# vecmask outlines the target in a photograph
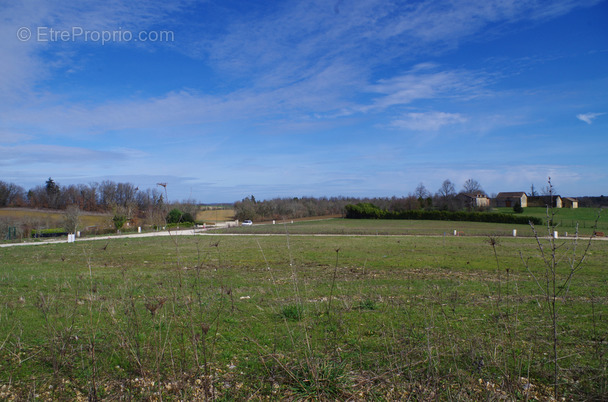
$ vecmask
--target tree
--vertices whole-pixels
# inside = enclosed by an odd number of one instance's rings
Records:
[[[463,185],[462,193],[477,193],[479,192],[484,193],[483,189],[481,185],[477,180],[471,178],[467,180],[466,180],[464,184]]]
[[[455,188],[453,183],[448,179],[445,179],[438,191],[437,195],[441,198],[445,199],[451,197],[455,195]]]
[[[116,183],[112,181],[107,180],[102,182],[99,186],[99,203],[104,209],[108,209],[116,205],[117,201],[116,190]]]
[[[447,178],[442,184],[437,193],[435,197],[437,202],[435,204],[436,208],[444,210],[448,210],[455,211],[460,207],[455,196],[456,194],[454,184]]]
[[[174,208],[168,214],[166,219],[168,224],[187,223],[193,223],[195,220],[191,213],[187,212],[183,212],[176,208]]]
[[[25,191],[23,188],[12,183],[7,183],[0,180],[0,207],[4,207],[19,204],[24,202],[25,196]]]
[[[47,194],[58,194],[60,190],[59,186],[57,185],[51,177],[49,177],[49,178],[45,183],[45,187]]]
[[[75,205],[69,205],[64,212],[63,221],[63,225],[65,230],[69,233],[76,233],[77,229],[80,224],[80,209]]]
[[[182,218],[183,213],[179,210],[179,209],[175,208],[171,210],[167,216],[166,221],[167,219],[167,223],[172,224],[180,223]]]
[[[551,358],[553,365],[553,395],[555,400],[559,400],[560,380],[560,367],[558,362],[564,356],[560,356],[560,347],[563,331],[560,309],[569,299],[569,294],[574,277],[583,267],[591,246],[592,235],[588,240],[585,248],[581,252],[579,233],[577,224],[573,242],[569,243],[561,240],[557,241],[555,219],[556,209],[551,205],[546,208],[546,236],[540,235],[534,225],[530,223],[537,245],[540,256],[524,258],[520,251],[520,257],[528,272],[533,278],[544,297],[545,311],[548,317],[550,330],[549,337],[552,348]],[[547,185],[544,190],[549,197],[556,196],[549,176]],[[593,226],[594,231],[597,227],[601,210],[599,211]],[[534,258],[539,260],[538,264],[534,263]]]
[[[536,190],[534,186],[534,184],[531,184],[530,192],[530,196],[535,197],[533,196],[538,196],[538,192]]]
[[[48,208],[59,208],[59,199],[61,190],[60,186],[55,183],[52,178],[48,177],[50,178],[45,182],[45,187],[48,203]]]
[[[545,196],[550,197],[552,203],[553,197],[557,194],[554,186],[552,185],[550,176],[549,178],[548,176],[548,185],[542,188],[541,193],[541,195]]]
[[[426,188],[422,182],[420,182],[416,188],[414,193],[415,197],[419,200],[421,199],[423,200],[431,196],[431,194]]]
[[[118,213],[116,214],[115,214],[112,220],[117,231],[121,231],[120,230],[124,225],[127,221],[128,219],[125,215]]]

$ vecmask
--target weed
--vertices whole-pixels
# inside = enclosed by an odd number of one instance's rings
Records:
[[[292,304],[285,306],[281,311],[281,317],[282,317],[288,320],[295,321],[299,321],[303,318],[304,312],[304,310],[302,306],[298,304]]]
[[[344,364],[339,362],[323,358],[312,359],[311,364],[301,365],[294,368],[291,380],[291,388],[299,399],[310,400],[331,400],[344,399],[348,394],[347,390],[349,389],[350,381]]]
[[[356,307],[360,310],[376,310],[377,308],[376,302],[373,300],[368,298],[360,302],[358,306]]]

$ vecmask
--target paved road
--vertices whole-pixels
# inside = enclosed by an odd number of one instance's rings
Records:
[[[152,237],[165,236],[181,236],[185,235],[192,236],[190,235],[208,234],[207,229],[184,229],[186,230],[163,231],[128,234],[116,234],[105,236],[84,237],[76,239],[76,242],[88,241],[107,240],[127,238]],[[42,245],[51,244],[66,243],[67,239],[61,238],[63,239],[57,239],[42,241],[35,241],[19,243],[14,243],[0,244],[0,247],[27,246]]]

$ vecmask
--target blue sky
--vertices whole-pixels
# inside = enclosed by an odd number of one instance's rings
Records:
[[[61,185],[109,180],[130,182],[144,189],[166,181],[170,199],[193,198],[202,202],[232,202],[252,194],[258,199],[301,196],[403,196],[413,191],[421,181],[433,194],[447,178],[459,189],[467,178],[477,179],[489,194],[504,191],[528,191],[531,184],[543,188],[549,175],[559,195],[608,195],[608,2],[595,0],[431,1],[346,0],[328,1],[73,1],[25,0],[0,2],[0,179],[31,188],[51,177]]]

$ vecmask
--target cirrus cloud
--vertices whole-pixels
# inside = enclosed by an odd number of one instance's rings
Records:
[[[602,115],[606,113],[586,113],[584,114],[578,114],[576,117],[580,120],[588,124],[592,124],[593,120]]]
[[[395,120],[391,124],[392,127],[401,128],[417,131],[437,131],[442,127],[448,125],[463,123],[467,121],[467,118],[458,113],[434,112],[426,112],[424,113],[410,113],[406,114],[404,119]]]

